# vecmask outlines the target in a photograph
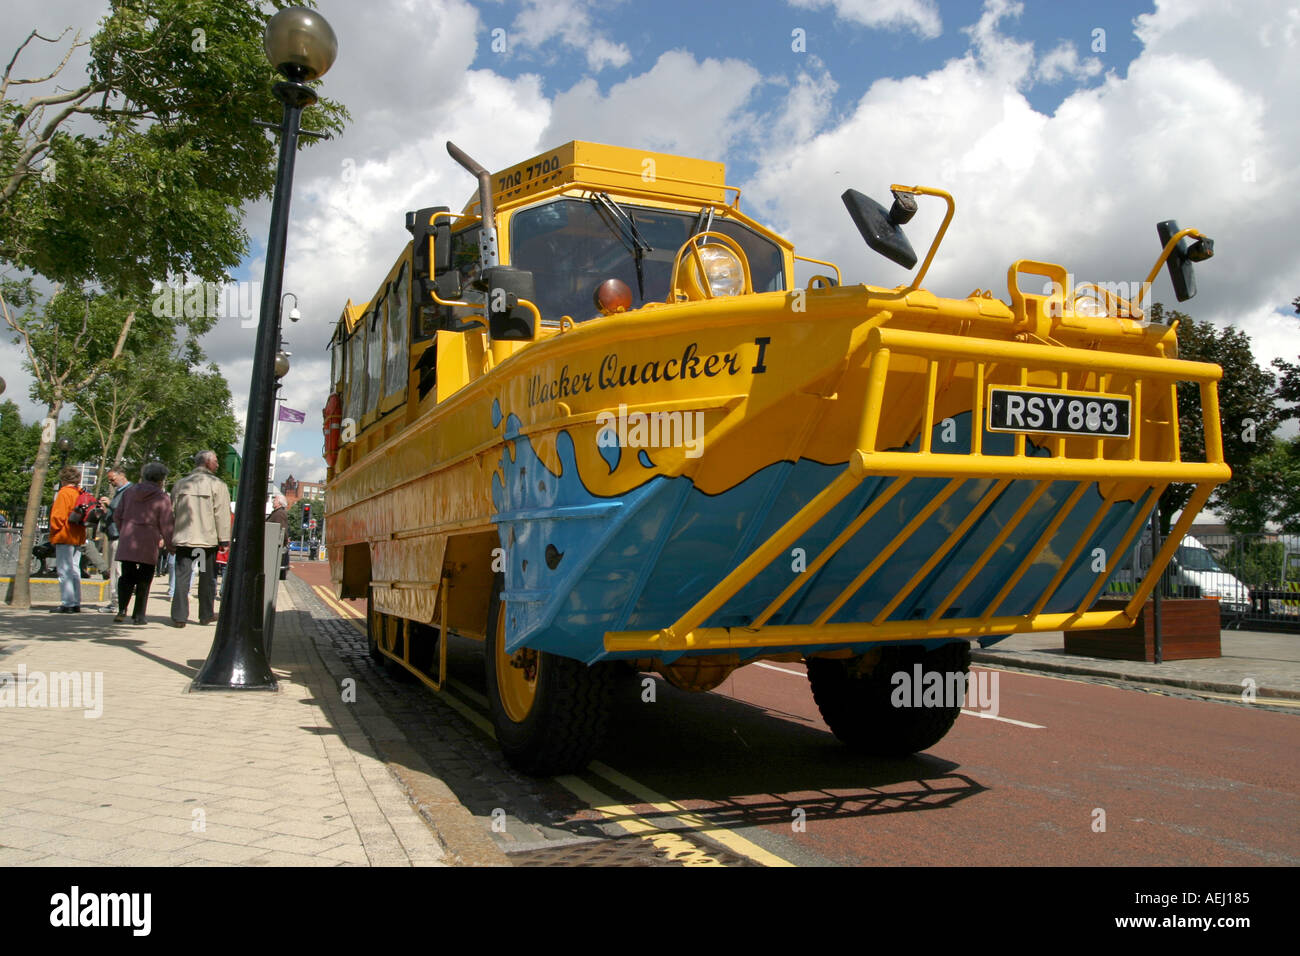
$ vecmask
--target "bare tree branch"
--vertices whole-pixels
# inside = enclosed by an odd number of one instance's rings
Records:
[[[32,30],[24,41],[18,46],[6,67],[0,87],[0,99],[3,97],[9,85],[40,82],[50,79],[62,70],[74,50],[88,44],[80,42],[80,31],[75,35],[73,44],[57,68],[45,77],[32,80],[11,80],[12,70],[18,58],[31,40],[35,38],[50,43],[59,43],[72,27],[68,27],[56,38],[49,38],[39,34],[37,30]]]
[[[31,161],[42,151],[47,149],[57,128],[70,116],[79,111],[80,104],[93,93],[95,89],[87,89],[74,102],[59,113],[45,128],[38,139],[19,156],[14,165],[14,169],[0,195],[0,204],[7,202],[17,191],[23,181],[32,175]]]
[[[129,331],[134,321],[136,312],[132,310],[125,319],[113,352],[108,362],[110,362],[120,357],[124,348]],[[104,370],[107,363],[101,363],[84,379],[76,387],[78,391],[89,388]]]
[[[33,367],[33,373],[39,381],[42,375],[41,367],[31,346],[29,334],[25,327],[18,325],[13,318],[4,296],[0,293],[0,305],[6,324],[21,336],[27,356]]]

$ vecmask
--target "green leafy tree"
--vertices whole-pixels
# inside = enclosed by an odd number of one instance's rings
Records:
[[[1300,437],[1287,440],[1275,440],[1264,450],[1248,462],[1234,477],[1232,484],[1241,484],[1220,509],[1231,532],[1259,533],[1269,525],[1276,524],[1286,533],[1300,533]]]
[[[26,498],[31,481],[30,473],[39,447],[41,430],[39,424],[23,424],[18,407],[13,401],[4,401],[0,406],[0,511],[6,512],[6,519],[13,524],[22,519],[19,509]]]
[[[137,467],[154,460],[163,462],[169,468],[169,482],[192,471],[194,453],[208,448],[216,451],[220,460],[226,446],[238,442],[240,429],[233,412],[233,401],[228,383],[214,364],[205,368],[191,370],[172,393],[173,398],[158,410],[147,427],[133,437],[129,459]]]
[[[1160,322],[1178,321],[1179,358],[1221,365],[1224,375],[1218,385],[1224,459],[1234,470],[1234,479],[1218,487],[1209,502],[1216,509],[1247,517],[1250,496],[1256,493],[1251,484],[1251,460],[1270,448],[1280,417],[1274,402],[1274,376],[1255,362],[1248,337],[1236,327],[1221,328],[1209,322],[1197,322],[1179,311],[1167,311],[1158,303],[1151,308],[1150,319]],[[1185,460],[1203,460],[1205,452],[1200,390],[1196,383],[1179,382],[1177,393],[1181,451]],[[1176,483],[1168,487],[1160,499],[1162,533],[1169,533],[1174,514],[1186,505],[1194,486]]]
[[[205,447],[204,442],[219,442],[219,448],[238,430],[230,409],[230,389],[218,371],[208,364],[197,339],[217,321],[215,316],[192,311],[169,322],[151,322],[140,325],[126,348],[94,385],[71,398],[78,411],[73,423],[88,428],[94,439],[93,449],[86,452],[88,460],[97,460],[101,477],[107,466],[124,467],[132,474],[154,455],[172,468],[180,461],[176,448]],[[185,414],[175,414],[178,407],[185,409]]]
[[[39,306],[30,280],[0,284],[0,313],[21,344],[34,379],[32,396],[47,406],[27,504],[23,548],[30,548],[59,414],[72,395],[90,391],[120,358],[150,310],[146,290],[173,275],[192,275],[213,283],[224,279],[249,250],[240,212],[246,203],[269,195],[274,182],[277,142],[256,123],[278,123],[282,109],[269,90],[278,78],[264,57],[262,39],[267,18],[286,4],[223,0],[114,0],[92,37],[46,36],[33,29],[17,47],[0,77],[0,261],[55,282],[57,292]],[[337,133],[348,116],[342,105],[324,99],[303,115],[305,130]],[[24,58],[32,44],[54,44],[62,58],[45,76],[24,75]],[[28,607],[31,598],[24,568],[19,568],[11,603]],[[82,78],[67,69],[75,52],[88,46],[89,64]],[[203,429],[217,437],[231,431],[210,421]],[[196,385],[212,394],[214,382]]]
[[[262,38],[268,16],[287,4],[218,0],[114,0],[91,39],[48,37],[33,29],[18,47],[0,79],[0,259],[68,286],[94,282],[109,290],[139,289],[170,275],[189,274],[220,282],[249,250],[240,207],[269,194],[274,181],[276,143],[255,121],[279,123],[281,107],[269,91],[277,77],[264,56]],[[304,128],[319,132],[340,131],[348,115],[343,106],[324,98],[303,115]],[[61,62],[46,76],[20,76],[22,59],[32,44],[49,43],[64,51]],[[88,45],[89,61],[85,76],[64,75],[73,52]]]
[[[32,374],[31,398],[47,407],[40,429],[39,443],[33,465],[24,517],[20,553],[27,554],[33,544],[60,413],[73,395],[92,388],[101,375],[120,357],[137,317],[136,303],[117,296],[84,294],[63,289],[41,303],[35,298],[30,283],[9,283],[7,289],[0,289],[0,315],[15,334],[13,342],[23,347],[26,368]],[[30,592],[26,564],[20,563],[14,582],[11,603],[17,607],[30,607]],[[26,310],[15,316],[9,302],[24,302]]]
[[[1273,361],[1273,365],[1278,371],[1279,381],[1277,391],[1278,400],[1290,406],[1281,412],[1283,420],[1300,418],[1300,365],[1288,362],[1280,358]],[[1296,313],[1300,315],[1300,297],[1296,297],[1291,303]]]

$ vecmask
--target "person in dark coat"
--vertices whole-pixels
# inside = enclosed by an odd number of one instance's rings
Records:
[[[114,522],[119,533],[116,556],[121,566],[118,581],[118,611],[114,622],[123,622],[132,593],[136,598],[131,622],[137,625],[145,624],[145,610],[161,541],[164,548],[171,551],[174,522],[172,501],[162,486],[167,473],[166,467],[157,461],[143,466],[142,481],[125,489],[114,511]]]
[[[280,578],[283,580],[286,576],[289,566],[288,536],[289,538],[287,507],[287,500],[283,494],[277,493],[272,496],[272,510],[267,518],[267,522],[274,522],[280,525],[280,544],[282,548],[282,554]]]

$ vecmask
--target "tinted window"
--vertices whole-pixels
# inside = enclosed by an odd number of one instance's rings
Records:
[[[663,301],[668,297],[673,257],[700,223],[698,214],[620,204],[651,251],[643,253],[639,283],[636,258],[611,217],[588,200],[561,199],[516,213],[511,222],[512,265],[533,272],[539,309],[545,317],[554,319],[566,314],[581,322],[597,313],[592,299],[596,288],[608,278],[620,279],[632,290],[634,309],[650,301]],[[774,244],[738,224],[715,218],[712,228],[738,240],[749,257],[756,292],[784,288],[780,251]]]
[[[389,395],[405,391],[407,385],[408,345],[407,334],[409,269],[404,264],[391,288],[388,298],[388,328],[385,367],[385,394]]]
[[[359,423],[365,406],[366,358],[365,350],[366,332],[364,324],[359,323],[348,342],[347,347],[348,352],[347,367],[349,382],[345,416]]]
[[[368,381],[367,386],[365,408],[367,412],[373,411],[378,407],[381,388],[384,355],[382,339],[383,333],[383,318],[386,301],[381,302],[374,312],[368,312],[363,318],[365,332],[367,356],[366,376]]]

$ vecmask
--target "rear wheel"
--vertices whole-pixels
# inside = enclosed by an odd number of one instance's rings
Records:
[[[601,744],[608,726],[615,672],[606,662],[590,666],[570,658],[526,649],[510,655],[505,652],[506,608],[501,596],[502,582],[499,576],[493,592],[488,628],[486,654],[486,681],[491,714],[499,745],[511,765],[528,774],[542,776],[576,772],[586,767]]]
[[[963,687],[970,664],[970,651],[967,642],[949,643],[929,652],[918,646],[881,648],[878,661],[870,665],[862,658],[848,660],[813,658],[807,660],[808,677],[818,709],[836,737],[856,750],[876,756],[902,757],[930,748],[945,736],[959,715],[962,703],[947,692],[960,681]],[[922,689],[935,683],[937,673],[941,702],[915,706],[922,698]],[[920,673],[921,688],[910,687]],[[906,681],[893,678],[900,673],[906,676]]]

